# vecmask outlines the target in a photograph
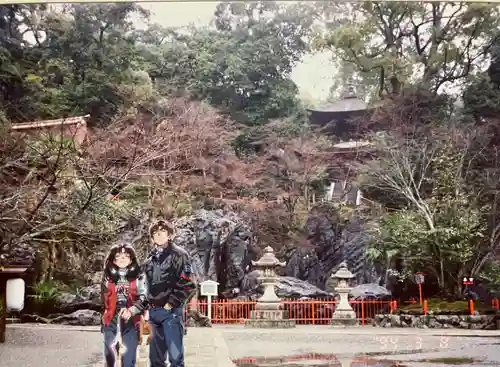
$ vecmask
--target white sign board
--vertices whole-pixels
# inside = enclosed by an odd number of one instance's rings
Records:
[[[201,288],[200,292],[202,296],[217,296],[218,294],[218,287],[219,283],[215,281],[209,280],[207,280],[201,283],[200,284]]]
[[[6,289],[6,298],[7,310],[12,311],[20,311],[24,308],[25,292],[25,283],[23,279],[17,278],[19,279],[11,279],[7,280]]]
[[[414,276],[414,280],[416,284],[423,284],[425,279],[424,274],[420,273],[416,273]]]

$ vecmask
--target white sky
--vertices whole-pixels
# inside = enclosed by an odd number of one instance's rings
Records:
[[[299,88],[300,94],[307,100],[324,100],[328,97],[330,86],[332,85],[335,72],[334,66],[328,62],[329,58],[327,53],[312,55],[306,55],[301,63],[296,66],[292,73],[292,78]],[[160,25],[173,27],[182,26],[186,26],[192,23],[201,26],[208,25],[213,17],[214,11],[218,2],[190,2],[167,3],[155,2],[147,2],[141,3],[141,6],[151,11],[151,21]]]

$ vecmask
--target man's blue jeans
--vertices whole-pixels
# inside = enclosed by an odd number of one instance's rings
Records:
[[[170,367],[184,367],[184,349],[183,338],[184,336],[183,307],[169,310],[162,308],[153,308],[149,310],[149,322],[151,326],[152,334],[150,345],[150,367],[166,367],[167,351]]]

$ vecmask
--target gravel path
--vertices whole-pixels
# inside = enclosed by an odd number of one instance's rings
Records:
[[[84,367],[91,366],[93,361],[98,360],[102,355],[101,347],[102,343],[102,334],[94,328],[83,328],[66,326],[56,327],[37,325],[28,325],[8,325],[7,329],[6,342],[0,345],[0,367],[38,367],[42,366],[53,367]]]
[[[362,355],[368,355],[370,359],[403,361],[408,367],[429,367],[454,366],[453,364],[425,363],[418,362],[426,359],[445,358],[473,358],[482,362],[480,366],[500,366],[500,331],[488,332],[461,330],[388,329],[371,328],[367,327],[354,329],[336,329],[329,327],[300,326],[294,329],[281,330],[249,329],[225,326],[219,328],[228,346],[230,357],[234,359],[242,359],[257,358],[262,361],[269,360],[277,357],[304,356],[311,354],[325,355],[339,359],[347,359]],[[313,366],[340,366],[326,360],[321,363],[317,362]],[[478,367],[474,364],[461,364],[462,367]],[[352,363],[353,367],[365,366],[366,364]],[[294,365],[300,367],[308,365],[302,362]],[[388,366],[382,363],[378,366]],[[352,366],[348,363],[344,366]]]

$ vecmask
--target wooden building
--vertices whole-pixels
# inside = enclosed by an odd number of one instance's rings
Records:
[[[56,136],[60,136],[73,141],[76,146],[80,146],[87,138],[88,130],[86,119],[90,117],[90,114],[85,116],[80,116],[50,120],[44,120],[14,124],[11,127],[12,131],[24,135],[37,135],[43,133],[47,133]]]
[[[343,93],[341,99],[334,101],[316,109],[308,109],[311,124],[322,127],[327,127],[326,132],[336,137],[342,141],[348,141],[354,138],[358,138],[361,129],[361,125],[365,125],[373,112],[375,107],[369,105],[357,96],[353,87],[348,87]]]
[[[330,135],[338,141],[333,147],[334,152],[342,156],[341,160],[348,161],[353,163],[361,161],[369,156],[371,151],[371,143],[365,140],[359,139],[364,135],[366,127],[370,125],[369,121],[374,111],[377,106],[371,106],[357,96],[353,87],[347,87],[343,94],[341,99],[334,101],[316,109],[308,109],[311,124],[320,127],[325,128],[325,133]],[[359,206],[362,200],[362,194],[358,188],[348,182],[345,171],[350,171],[347,168],[335,167],[341,164],[337,163],[332,165],[332,169],[330,173],[330,182],[325,191],[324,201],[342,201],[348,204]]]

